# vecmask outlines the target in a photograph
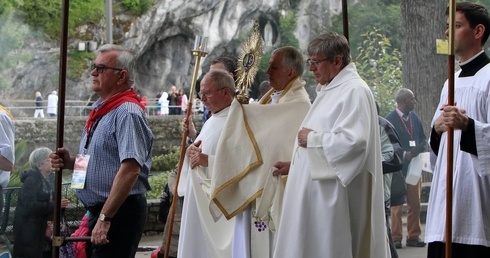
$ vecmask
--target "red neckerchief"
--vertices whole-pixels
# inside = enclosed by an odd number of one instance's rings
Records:
[[[105,101],[97,110],[95,108],[91,110],[90,114],[85,127],[87,133],[88,133],[95,120],[105,115],[122,104],[126,102],[131,102],[136,104],[144,110],[144,106],[140,103],[140,99],[133,89],[130,89],[113,96]]]

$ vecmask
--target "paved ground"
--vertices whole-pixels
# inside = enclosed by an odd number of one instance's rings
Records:
[[[427,257],[427,247],[422,248],[414,247],[405,247],[405,238],[402,243],[403,245],[402,249],[397,249],[400,258],[423,258]],[[140,244],[140,248],[143,247],[155,248],[161,245],[163,236],[161,233],[157,235],[147,236],[143,236]],[[136,258],[150,257],[151,251],[137,252]],[[422,224],[422,234],[421,238],[424,239],[425,225],[426,224]],[[406,219],[404,216],[403,221],[404,225],[403,227],[406,231]]]

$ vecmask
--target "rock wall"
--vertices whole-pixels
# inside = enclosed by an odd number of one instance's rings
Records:
[[[199,0],[195,1],[181,0],[158,0],[148,12],[139,17],[131,17],[127,15],[114,15],[113,20],[113,31],[114,43],[124,45],[136,53],[138,77],[134,87],[147,97],[155,97],[159,91],[167,91],[172,84],[187,90],[190,88],[195,61],[191,53],[195,36],[199,35],[209,37],[208,54],[202,61],[200,75],[208,71],[211,61],[221,55],[237,55],[244,39],[249,35],[255,20],[260,20],[262,35],[266,24],[271,24],[273,32],[270,46],[265,48],[267,52],[281,45],[281,36],[278,29],[281,16],[290,11],[295,13],[297,21],[295,35],[299,42],[300,47],[304,52],[310,39],[329,28],[331,17],[341,12],[341,0],[287,0],[272,0],[268,1],[256,0]],[[59,49],[53,47],[52,49],[23,49],[22,52],[27,53],[33,58],[20,66],[11,74],[15,76],[11,90],[3,92],[5,99],[34,99],[34,92],[39,91],[45,96],[58,87]],[[91,60],[87,60],[87,70],[81,77],[67,80],[67,99],[88,101],[92,95],[90,74],[88,70]],[[93,42],[99,45],[104,43],[105,28],[102,21],[98,24],[89,24],[79,27],[79,33],[94,34]],[[71,38],[69,51],[76,51],[80,39]]]
[[[16,120],[14,121],[16,128],[16,142],[23,140],[27,141],[27,149],[23,159],[17,163],[22,164],[26,161],[30,152],[36,148],[44,146],[54,150],[56,145],[57,119],[44,118],[46,119]],[[151,116],[148,120],[152,131],[154,135],[153,151],[153,156],[160,155],[165,147],[172,146],[179,146],[182,138],[181,123],[184,115],[176,115],[172,116]],[[86,117],[66,117],[64,125],[64,145],[73,155],[78,151],[81,134],[84,129]],[[201,128],[202,115],[195,115],[193,120],[197,128]]]

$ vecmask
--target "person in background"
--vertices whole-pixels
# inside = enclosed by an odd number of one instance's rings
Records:
[[[391,256],[391,258],[398,258],[398,254],[392,238],[390,222],[391,210],[391,192],[392,178],[394,173],[399,173],[400,175],[403,165],[403,150],[401,147],[398,135],[395,129],[391,123],[383,117],[379,115],[380,110],[377,101],[376,105],[378,116],[378,121],[380,128],[380,135],[382,156],[383,174],[384,195],[386,227],[389,240],[389,245]]]
[[[258,98],[260,100],[271,88],[270,82],[267,80],[262,82],[261,81],[259,88],[259,94],[260,94]]]
[[[54,117],[57,115],[58,103],[58,98],[57,91],[52,91],[52,93],[48,95],[47,112],[50,117]]]
[[[181,114],[185,114],[185,113],[187,109],[188,102],[188,98],[186,94],[185,93],[184,89],[180,89],[179,92],[179,101],[181,110]]]
[[[117,45],[107,44],[100,47],[91,71],[92,79],[92,89],[100,98],[95,102],[86,123],[85,129],[82,134],[78,155],[71,155],[67,149],[61,148],[51,155],[51,164],[54,169],[64,168],[85,171],[72,179],[72,187],[76,188],[78,198],[90,212],[89,221],[89,227],[91,234],[91,257],[134,257],[147,219],[147,207],[146,192],[151,189],[148,179],[152,160],[151,151],[154,137],[151,131],[143,108],[137,95],[132,87],[135,80],[135,56],[130,50]]]
[[[394,127],[399,137],[401,146],[404,151],[402,172],[404,180],[400,180],[399,174],[393,174],[392,182],[391,205],[391,230],[394,243],[396,248],[402,248],[403,229],[402,228],[402,212],[403,204],[406,200],[407,206],[407,232],[406,245],[413,247],[423,247],[426,245],[420,238],[421,233],[420,218],[420,207],[421,179],[414,185],[405,183],[405,179],[407,175],[408,168],[412,158],[416,157],[421,153],[427,151],[427,139],[423,129],[422,123],[417,114],[413,111],[417,102],[415,97],[412,91],[402,87],[396,94],[395,98],[397,105],[396,110],[392,111],[385,117]]]
[[[158,99],[159,111],[159,115],[169,115],[169,102],[168,98],[169,96],[167,92],[163,91]]]
[[[0,105],[0,198],[0,215],[3,211],[4,202],[3,197],[3,188],[7,187],[10,180],[10,172],[13,168],[15,163],[15,126],[12,120],[13,117],[9,110],[4,107],[5,106]]]
[[[169,91],[168,94],[169,110],[169,114],[172,115],[176,115],[180,114],[180,107],[178,104],[178,92],[176,86],[171,86]]]
[[[52,173],[49,155],[53,152],[45,146],[32,151],[29,157],[30,170],[21,173],[20,178],[22,185],[19,193],[17,205],[15,210],[14,225],[14,252],[13,257],[27,257],[31,258],[44,257],[51,257],[50,241],[46,237],[47,222],[52,220],[54,204],[53,197],[53,186],[49,180],[49,178]],[[61,208],[65,208],[70,203],[68,199],[61,199]]]
[[[345,37],[333,32],[320,35],[308,44],[308,65],[318,83],[317,90],[318,94],[298,131],[291,163],[286,166],[276,167],[280,170],[290,170],[283,200],[282,215],[276,235],[277,239],[273,258],[316,258],[323,257],[380,258],[389,257],[383,205],[382,163],[378,120],[374,98],[369,87],[357,72],[355,64],[351,61],[349,45]]]
[[[433,179],[430,192],[426,226],[425,239],[428,243],[428,258],[439,258],[448,257],[445,252],[446,196],[446,183],[448,139],[447,132],[449,126],[454,129],[453,167],[452,218],[452,258],[481,257],[490,257],[490,113],[490,59],[484,50],[484,46],[490,34],[490,15],[488,10],[480,4],[459,1],[456,5],[455,25],[455,52],[461,69],[454,74],[454,105],[448,105],[448,81],[446,81],[440,95],[440,100],[432,121],[432,130],[430,136],[430,146],[435,156]]]
[[[34,114],[34,118],[35,118],[39,117],[44,118],[43,103],[43,98],[40,92],[36,92],[35,104],[36,108]]]

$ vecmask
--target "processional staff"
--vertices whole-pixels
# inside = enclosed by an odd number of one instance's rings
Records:
[[[67,56],[68,23],[69,9],[69,0],[63,0],[62,5],[61,30],[60,55],[59,78],[59,83],[58,90],[59,94],[58,103],[57,130],[56,149],[63,147],[64,128],[65,100]],[[61,202],[62,168],[60,168],[58,172],[55,173],[54,196],[53,232],[52,247],[52,257],[55,258],[59,257],[59,248],[65,239],[60,234],[60,218]]]
[[[445,248],[446,258],[452,258],[452,204],[453,182],[453,152],[454,132],[454,128],[449,127],[447,131],[447,161],[446,184],[446,244]],[[448,105],[454,105],[454,72],[455,56],[454,52],[455,30],[455,17],[456,7],[455,0],[449,0],[449,38],[448,73]]]
[[[169,216],[168,227],[165,244],[164,257],[168,258],[174,219],[175,215],[176,204],[178,200],[178,187],[184,159],[186,150],[186,145],[188,134],[188,130],[183,132],[181,143],[181,147],[176,178],[175,185],[173,190],[173,194],[171,207],[169,212],[170,214]],[[197,78],[200,65],[201,58],[207,55],[206,49],[207,45],[207,37],[196,36],[194,46],[192,51],[192,55],[195,56],[195,62],[189,100],[187,104],[187,107],[185,119],[185,123],[188,125],[189,121],[192,111],[192,104],[194,100],[194,95]]]
[[[349,40],[349,33],[348,16],[348,11],[347,0],[342,0],[342,8],[343,26],[343,33],[347,40],[348,42]]]
[[[59,91],[58,105],[57,128],[56,149],[63,147],[64,137],[64,126],[65,106],[66,84],[67,52],[69,5],[69,0],[63,0],[62,3],[61,32],[60,53],[59,80],[58,93]],[[52,257],[55,258],[59,257],[59,248],[67,242],[78,241],[90,241],[90,237],[68,237],[60,236],[61,208],[61,204],[62,172],[62,168],[58,168],[60,169],[55,173],[54,194],[53,234],[52,245]]]

